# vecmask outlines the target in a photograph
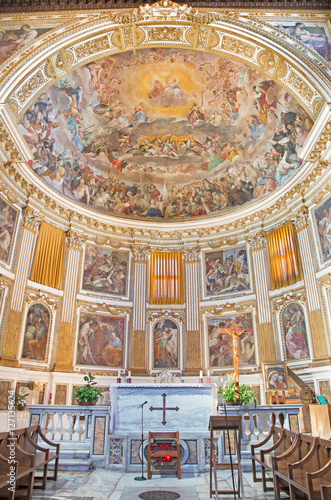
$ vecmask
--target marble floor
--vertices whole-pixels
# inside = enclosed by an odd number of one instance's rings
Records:
[[[185,473],[179,481],[176,477],[168,476],[164,477],[154,476],[149,480],[138,482],[134,478],[140,475],[136,473],[125,473],[115,472],[103,469],[98,469],[87,472],[60,472],[57,482],[48,481],[46,491],[36,490],[33,495],[33,500],[139,500],[139,494],[153,490],[175,492],[180,495],[179,500],[209,500],[209,474],[194,475]],[[275,499],[273,492],[267,493],[263,492],[261,483],[253,483],[251,473],[244,473],[244,490],[246,499],[267,500]],[[229,471],[218,471],[219,487],[223,489],[231,488],[232,480]],[[218,497],[223,500],[232,500],[234,496],[229,494],[225,494]],[[284,493],[281,498],[290,498]],[[167,499],[166,494],[162,498]]]

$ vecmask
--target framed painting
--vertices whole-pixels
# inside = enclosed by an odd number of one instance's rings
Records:
[[[209,298],[238,293],[251,293],[251,282],[249,264],[246,245],[242,245],[231,249],[211,251],[203,253],[203,277],[205,297]]]
[[[124,368],[124,350],[126,334],[126,317],[114,317],[110,316],[81,313],[80,317],[77,346],[76,363],[80,365],[88,365],[110,367],[118,369]]]
[[[9,263],[11,253],[14,239],[17,220],[17,211],[7,204],[4,200],[0,199],[0,261],[1,261],[7,264]]]
[[[82,289],[99,293],[121,297],[127,297],[128,293],[128,284],[130,252],[123,250],[114,250],[110,248],[96,246],[87,244],[85,254],[83,274]]]
[[[310,355],[307,334],[307,327],[303,307],[297,303],[290,303],[283,309],[281,318],[284,335],[286,355],[288,361],[310,358]]]
[[[24,332],[23,344],[22,359],[27,360],[31,360],[43,362],[46,362],[46,353],[50,327],[50,311],[42,304],[37,303],[32,305],[28,310]]]
[[[331,196],[325,202],[313,211],[314,217],[315,226],[317,234],[317,245],[319,250],[319,254],[321,259],[321,263],[323,264],[331,260]]]
[[[290,389],[289,388],[286,364],[283,362],[279,362],[275,363],[263,363],[263,371],[264,391],[281,391]]]
[[[153,361],[152,365],[153,369],[160,369],[177,370],[180,368],[179,349],[179,338],[180,334],[179,325],[172,318],[162,318],[153,324],[152,329]]]
[[[206,343],[208,366],[214,368],[225,368],[233,366],[233,337],[232,333],[238,334],[239,356],[239,365],[256,365],[256,346],[254,334],[253,319],[252,312],[247,314],[212,317],[207,317],[207,325],[208,339]]]

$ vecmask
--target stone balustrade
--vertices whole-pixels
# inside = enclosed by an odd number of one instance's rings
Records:
[[[240,415],[242,419],[242,430],[241,443],[242,459],[246,462],[249,468],[251,455],[250,448],[250,444],[254,442],[261,441],[266,437],[269,432],[271,425],[271,415],[273,412],[276,416],[276,425],[280,426],[279,419],[279,414],[282,412],[285,418],[284,424],[284,428],[290,429],[296,432],[301,432],[301,422],[299,413],[302,406],[301,404],[282,404],[277,405],[240,406],[229,406],[219,405],[218,409],[219,415],[225,415],[225,410],[227,415]],[[220,447],[219,453],[223,461],[229,460],[229,455],[224,436],[221,436],[219,443]]]
[[[109,426],[110,410],[109,406],[46,405],[28,405],[29,413],[29,418],[28,425],[32,425],[39,424],[43,433],[53,442],[60,442],[62,449],[80,450],[83,447],[88,450],[89,458],[101,465],[105,462],[106,456],[106,448],[105,444],[108,434]]]

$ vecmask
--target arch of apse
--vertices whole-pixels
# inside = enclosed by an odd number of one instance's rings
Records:
[[[300,48],[300,41],[293,49],[293,41],[283,33],[280,43],[278,30],[270,27],[266,30],[264,24],[255,20],[252,24],[255,28],[254,32],[249,30],[250,19],[246,19],[245,23],[230,19],[200,23],[182,19],[140,21],[128,22],[130,15],[134,17],[134,10],[126,11],[124,23],[114,23],[109,13],[97,16],[91,15],[91,20],[87,24],[86,19],[71,22],[54,29],[40,37],[37,49],[33,49],[31,44],[12,56],[4,63],[0,85],[0,101],[5,103],[0,113],[12,122],[14,129],[20,118],[41,93],[66,75],[78,68],[99,58],[128,51],[146,48],[183,48],[221,55],[241,62],[259,71],[279,84],[295,97],[313,120],[320,130],[328,119],[323,111],[331,96],[330,78],[325,69],[325,61],[321,62],[316,55],[307,62],[312,51],[304,46]],[[45,192],[59,204],[77,212],[119,225],[124,222],[118,218],[96,212],[91,207],[83,207],[69,200],[48,186],[36,176],[24,162],[31,160],[31,153],[18,131],[15,135],[15,141],[24,161],[17,167],[36,187]],[[306,176],[307,170],[304,164],[295,175],[286,184],[263,200],[256,202],[248,207],[210,218],[207,223],[213,225],[229,219],[232,215],[256,213],[267,205],[271,206],[300,180]],[[130,219],[130,225],[148,225],[152,227],[155,223],[148,221],[138,221]],[[306,156],[314,142],[311,138],[305,150]],[[180,224],[196,225],[196,220]],[[208,15],[207,9],[201,9],[201,15]],[[271,31],[267,38],[265,31]],[[207,221],[203,220],[201,224],[205,225]],[[171,223],[164,223],[170,227]]]

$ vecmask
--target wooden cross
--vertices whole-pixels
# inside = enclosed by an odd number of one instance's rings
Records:
[[[164,393],[162,394],[163,400],[163,407],[149,407],[150,411],[157,410],[162,410],[163,412],[163,419],[162,424],[165,425],[166,425],[167,421],[166,423],[165,416],[166,410],[173,410],[178,411],[179,409],[179,407],[178,406],[174,407],[166,407],[166,394]]]
[[[246,331],[245,329],[244,329],[240,331],[236,331],[236,328],[234,324],[234,328],[230,330],[226,330],[227,333],[232,336],[233,342],[233,361],[234,365],[235,385],[236,389],[239,389],[239,344],[238,339],[240,335]]]

